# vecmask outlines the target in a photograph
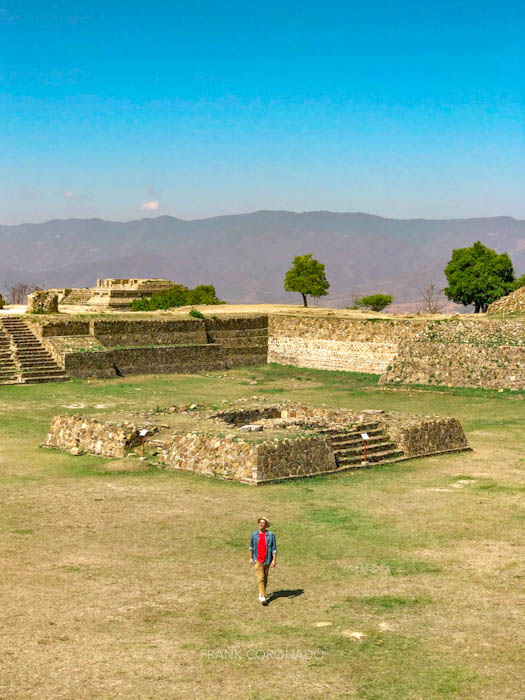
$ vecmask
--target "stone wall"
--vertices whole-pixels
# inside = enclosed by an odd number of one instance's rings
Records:
[[[465,386],[489,388],[525,389],[525,322],[515,320],[480,322],[472,320],[454,319],[431,323],[414,338],[401,344],[397,355],[380,379],[380,383],[434,384],[448,386]]]
[[[58,313],[58,295],[52,291],[38,290],[27,296],[27,313],[32,314],[51,314]]]
[[[207,344],[206,328],[204,321],[200,319],[190,319],[158,320],[146,320],[142,319],[132,320],[99,320],[91,322],[91,333],[107,347],[152,346],[186,344]]]
[[[141,439],[138,433],[139,428],[133,424],[105,422],[76,415],[57,415],[52,420],[49,431],[43,446],[72,450],[78,453],[82,451],[97,455],[116,458],[124,457],[129,449],[141,443]]]
[[[337,470],[335,460],[330,444],[325,438],[314,436],[290,438],[252,443],[229,436],[225,438],[192,433],[184,435],[174,435],[170,442],[169,447],[161,453],[160,460],[168,469],[178,469],[190,471],[208,476],[217,476],[253,484],[257,484],[280,479],[309,476]]]
[[[489,305],[487,312],[489,314],[523,313],[525,313],[525,286],[516,290],[508,295],[501,298]]]
[[[216,437],[193,433],[181,435],[174,435],[170,441],[168,448],[160,453],[160,460],[167,469],[174,469],[185,470],[208,476],[215,476],[247,482],[251,482],[256,465],[255,445],[232,437],[226,438]]]
[[[46,337],[86,335],[90,335],[90,322],[88,321],[46,319],[41,321],[29,322],[32,331],[41,339]]]
[[[107,378],[118,375],[116,368],[123,374],[176,373],[191,373],[253,365],[266,364],[268,341],[266,316],[210,319],[126,319],[78,321],[56,320],[31,324],[32,328],[58,363],[71,377],[84,378],[94,377]]]
[[[436,416],[423,418],[388,414],[388,416],[380,420],[380,424],[389,436],[403,452],[406,458],[416,457],[468,449],[468,443],[460,422],[454,418]]]
[[[269,362],[319,369],[338,370],[379,374],[385,371],[397,352],[400,341],[414,336],[421,327],[421,322],[408,320],[331,318],[284,316],[269,316]]]
[[[250,346],[229,348],[213,344],[207,345],[185,345],[112,349],[90,352],[66,352],[63,359],[63,367],[70,376],[80,378],[88,378],[92,377],[107,378],[116,376],[117,372],[116,367],[123,375],[138,374],[174,373],[195,373],[205,371],[220,370],[266,363],[267,357],[265,349]]]
[[[306,437],[288,438],[261,443],[256,448],[256,469],[253,475],[254,481],[261,483],[281,479],[303,477],[333,472],[337,467],[332,447],[326,438],[319,436],[308,436]]]

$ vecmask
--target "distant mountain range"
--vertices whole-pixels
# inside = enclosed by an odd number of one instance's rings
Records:
[[[283,278],[295,255],[310,253],[326,265],[326,275],[331,284],[330,295],[321,301],[323,306],[344,306],[354,293],[390,292],[400,304],[417,301],[420,297],[418,288],[430,281],[441,287],[445,285],[443,270],[454,248],[467,246],[478,240],[500,252],[509,252],[517,275],[525,273],[525,221],[504,217],[447,220],[391,219],[360,213],[260,211],[249,214],[224,216],[189,221],[167,216],[124,222],[113,222],[96,219],[53,220],[43,223],[0,227],[0,284],[24,281],[37,283],[42,286],[73,287],[93,286],[97,277],[164,277],[192,286],[201,283],[213,283],[220,297],[230,302],[245,303],[300,303],[300,297],[283,292]]]

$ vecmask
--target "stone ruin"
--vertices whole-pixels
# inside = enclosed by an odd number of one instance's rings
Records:
[[[524,286],[505,296],[492,303],[487,310],[488,315],[489,314],[520,313],[525,313],[525,286]]]
[[[58,294],[52,291],[38,290],[28,295],[27,300],[27,313],[36,314],[45,314],[58,313]]]
[[[380,410],[349,411],[289,403],[270,404],[262,401],[249,405],[246,399],[240,399],[219,411],[209,406],[175,406],[129,415],[90,417],[75,415],[58,415],[53,418],[44,446],[67,450],[76,455],[87,453],[112,458],[140,454],[144,432],[146,459],[159,468],[170,470],[180,470],[257,485],[287,479],[329,474],[402,460],[470,449],[460,423],[455,418],[430,416],[412,416]]]
[[[66,288],[47,290],[57,294],[59,303],[65,305],[89,306],[99,308],[109,308],[117,310],[126,310],[130,308],[133,300],[151,296],[153,293],[182,285],[172,281],[160,278],[108,278],[106,279],[98,279],[95,287],[89,288]]]

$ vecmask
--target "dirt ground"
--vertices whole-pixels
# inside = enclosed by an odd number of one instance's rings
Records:
[[[0,388],[0,441],[2,589],[0,697],[7,700],[119,698],[212,698],[260,700],[327,698],[356,698],[360,700],[432,700],[442,698],[523,700],[525,541],[525,451],[523,394],[470,390],[445,392],[379,390],[376,377],[267,366],[221,374],[78,381],[63,384],[4,387]],[[181,403],[275,395],[281,398],[351,408],[381,408],[427,414],[454,415],[461,419],[473,451],[399,463],[335,476],[254,487],[177,472],[144,469],[136,460],[109,460],[40,449],[51,416],[59,411],[91,414]],[[258,604],[254,572],[248,566],[248,541],[261,513],[269,518],[278,543],[277,567],[270,571],[269,590],[274,597],[266,608]]]

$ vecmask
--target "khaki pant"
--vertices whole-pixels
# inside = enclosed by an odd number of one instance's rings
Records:
[[[261,596],[265,597],[266,593],[266,587],[268,579],[269,564],[267,565],[261,562],[256,561],[254,566],[256,571],[259,593]]]

